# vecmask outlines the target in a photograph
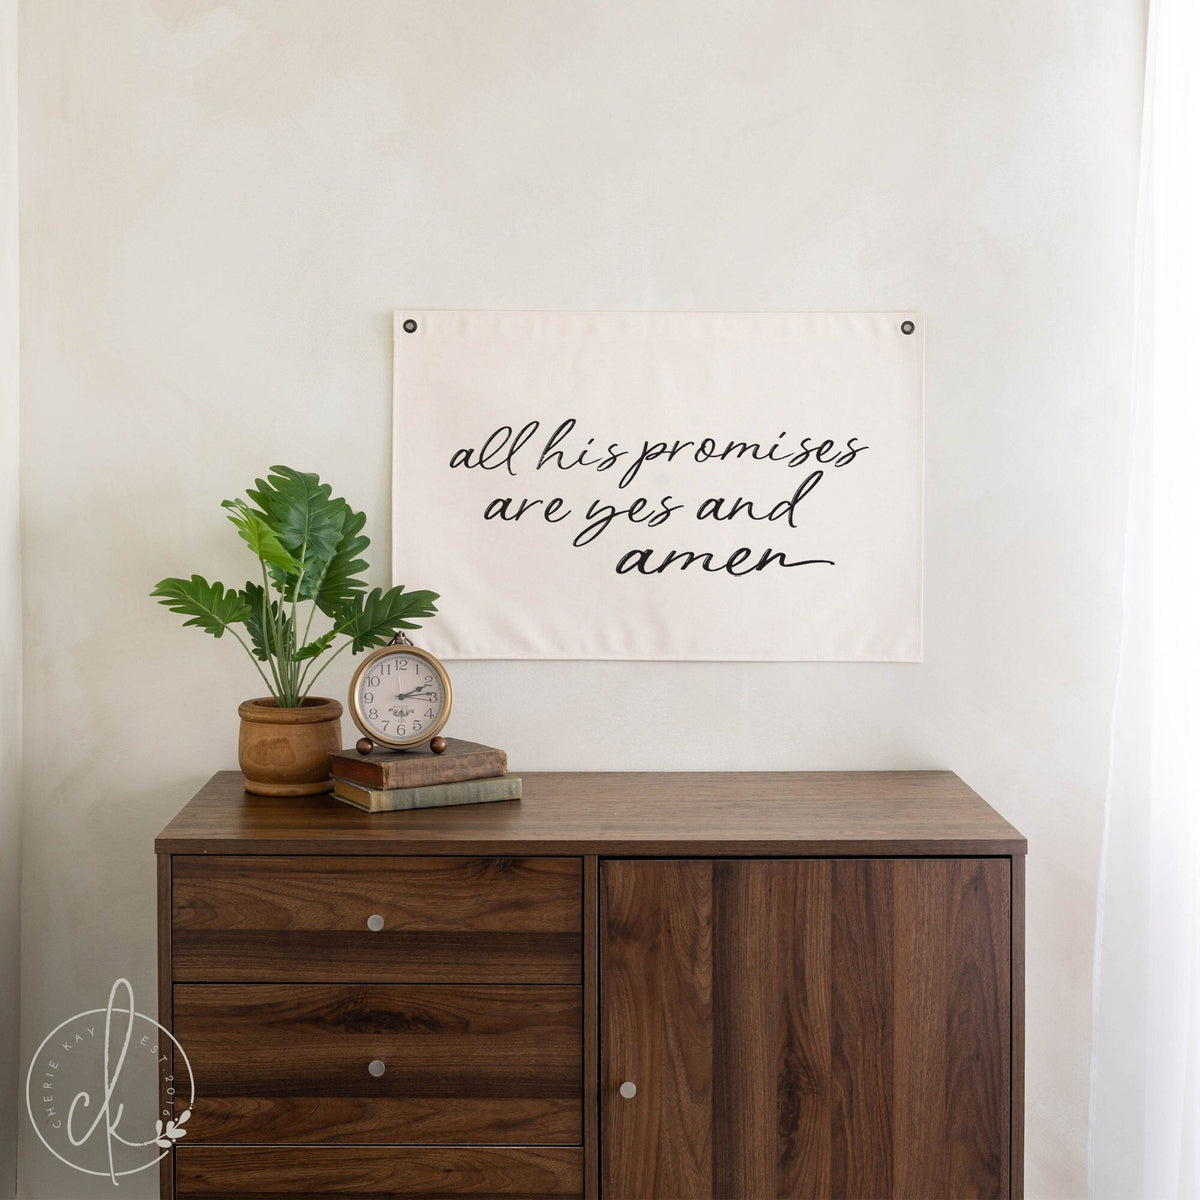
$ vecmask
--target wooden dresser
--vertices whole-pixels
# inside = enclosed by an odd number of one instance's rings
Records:
[[[159,1012],[190,1058],[198,1095],[186,1135],[162,1163],[162,1195],[184,1198],[586,1196],[622,1200],[695,1197],[1020,1197],[1022,1186],[1024,838],[952,773],[524,774],[523,801],[368,815],[324,797],[291,800],[245,795],[237,772],[216,775],[159,835]]]

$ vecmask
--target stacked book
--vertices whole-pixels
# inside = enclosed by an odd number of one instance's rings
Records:
[[[521,798],[521,779],[507,774],[507,756],[503,750],[448,737],[444,753],[435,755],[427,746],[405,751],[375,749],[366,757],[352,750],[331,754],[331,773],[334,780],[334,796],[369,813],[517,799]]]

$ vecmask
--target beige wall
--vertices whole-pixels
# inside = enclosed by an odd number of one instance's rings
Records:
[[[19,1074],[18,1029],[20,894],[19,851],[20,828],[21,628],[19,494],[19,336],[17,114],[17,0],[0,0],[0,1199],[15,1196]]]
[[[505,746],[517,768],[954,768],[1029,836],[1029,1193],[1036,1198],[1083,1195],[1094,888],[1118,622],[1131,252],[1143,27],[1142,1],[1011,0],[1007,3],[565,0],[209,2],[40,0],[21,9],[23,499],[26,528],[23,1046],[26,1055],[56,1021],[96,1003],[119,972],[147,999],[154,988],[153,834],[213,769],[234,765],[235,704],[258,686],[235,646],[186,631],[145,597],[157,577],[199,569],[239,583],[248,567],[216,505],[274,461],[319,471],[372,516],[376,579],[387,576],[390,311],[393,307],[924,310],[928,332],[926,659],[923,665],[471,663],[456,668],[456,731]],[[30,1134],[22,1144],[26,1197],[109,1195],[109,1185],[61,1175]],[[339,695],[351,667],[325,676]]]

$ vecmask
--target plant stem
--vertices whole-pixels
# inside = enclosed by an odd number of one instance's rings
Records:
[[[298,688],[301,693],[301,702],[307,695],[307,690],[305,686],[305,682],[317,658],[313,658],[305,661],[298,683]],[[303,646],[308,644],[313,620],[318,607],[315,598],[310,609],[303,638],[300,644]]]
[[[352,644],[352,639],[343,642],[341,646],[330,655],[312,677],[304,691],[301,700],[306,699],[317,679],[329,664],[345,649]]]
[[[272,651],[270,636],[271,629],[274,623],[272,618],[270,598],[270,586],[265,561],[260,559],[263,583],[262,618],[263,636],[268,656],[267,660],[276,683],[276,689],[272,692],[280,707],[289,707],[286,703],[286,692],[280,673],[281,664],[278,660],[280,639],[278,627],[275,627],[275,637],[276,649]]]
[[[289,682],[294,700],[294,707],[300,707],[303,698],[299,695],[300,665],[295,659],[296,646],[295,638],[298,631],[297,616],[298,598],[306,568],[302,565],[293,587],[291,625],[293,643],[289,648]],[[307,560],[307,536],[301,546],[299,560],[304,565]],[[283,597],[281,591],[281,602]]]
[[[226,626],[229,632],[236,638],[248,655],[259,673],[272,696],[278,701],[278,695],[267,676],[263,670],[259,661],[251,648],[237,632],[230,626]]]
[[[317,610],[317,604],[314,598],[308,616],[304,635],[300,643],[301,646],[307,645],[309,640],[309,636],[313,619]]]

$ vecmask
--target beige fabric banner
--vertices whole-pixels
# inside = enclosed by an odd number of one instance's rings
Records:
[[[394,314],[393,578],[398,583],[441,592],[440,612],[422,641],[448,658],[702,660],[920,661],[921,653],[923,447],[923,329],[919,314],[769,314],[407,311]]]

